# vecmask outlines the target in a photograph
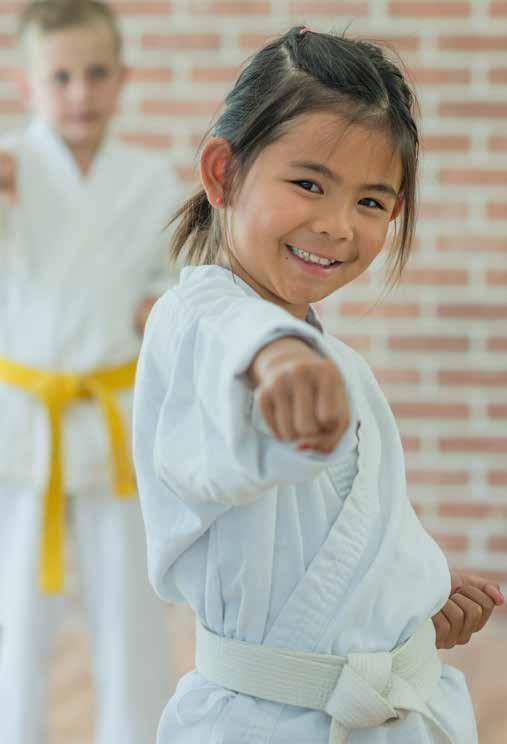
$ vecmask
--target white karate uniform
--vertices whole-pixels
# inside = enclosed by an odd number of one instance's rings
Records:
[[[166,261],[168,238],[163,232],[180,195],[175,177],[164,157],[150,154],[107,138],[99,150],[88,176],[83,178],[65,144],[38,120],[9,142],[18,160],[17,206],[3,204],[0,245],[0,356],[26,366],[62,372],[84,372],[123,364],[138,356],[140,340],[134,327],[134,311],[142,299],[175,283]],[[64,482],[68,508],[67,523],[76,545],[77,573],[91,632],[92,666],[97,702],[97,744],[153,744],[157,722],[172,685],[166,609],[153,593],[147,579],[145,535],[137,497],[123,502],[114,496],[106,426],[95,402],[79,402],[65,413],[63,436]],[[65,596],[40,594],[39,579],[42,500],[48,478],[49,444],[47,412],[29,393],[0,382],[0,623],[5,627],[0,672],[0,741],[4,744],[43,744],[47,741],[46,708],[48,665],[53,640],[65,607]],[[129,438],[132,391],[118,393]]]
[[[159,300],[149,321],[141,354],[134,403],[134,453],[142,508],[147,529],[150,577],[161,598],[190,603],[199,622],[216,634],[256,644],[344,656],[353,651],[369,652],[394,649],[443,606],[450,592],[450,576],[445,556],[419,523],[407,499],[402,448],[393,416],[366,362],[349,347],[257,296],[247,284],[219,266],[185,267],[178,286]],[[294,445],[274,440],[263,421],[244,373],[258,350],[268,342],[286,334],[302,338],[336,362],[346,382],[352,415],[351,425],[331,455],[297,451]],[[159,744],[326,744],[331,720],[322,712],[280,705],[226,690],[194,672],[184,676],[166,709],[157,735]],[[428,702],[429,709],[457,744],[477,743],[474,716],[463,675],[453,668],[445,667],[438,688]],[[352,732],[350,744],[436,744],[435,731],[419,713],[412,713],[395,724]],[[343,484],[352,472],[349,492],[344,495]]]

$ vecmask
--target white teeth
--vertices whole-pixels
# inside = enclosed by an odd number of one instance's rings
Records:
[[[307,262],[318,264],[324,266],[329,266],[337,262],[336,261],[332,261],[326,258],[320,257],[316,255],[289,245],[288,244],[289,249],[297,256]]]

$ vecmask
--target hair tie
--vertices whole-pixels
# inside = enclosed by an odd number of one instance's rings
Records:
[[[310,28],[305,26],[300,29],[299,34],[302,35],[306,33],[311,31]]]

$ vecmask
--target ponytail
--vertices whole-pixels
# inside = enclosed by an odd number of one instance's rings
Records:
[[[215,263],[220,249],[220,243],[221,233],[218,218],[208,200],[205,190],[201,189],[185,201],[170,221],[169,225],[178,223],[170,243],[170,258],[174,261],[178,261],[183,254],[185,263],[196,265]]]

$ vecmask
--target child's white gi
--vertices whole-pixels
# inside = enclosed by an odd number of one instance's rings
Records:
[[[146,523],[151,581],[162,598],[190,603],[200,623],[219,636],[275,647],[345,656],[352,652],[392,651],[443,606],[451,589],[445,556],[420,525],[407,499],[402,448],[393,416],[368,366],[355,351],[257,296],[250,287],[219,266],[184,268],[179,285],[160,299],[149,321],[140,360],[134,404],[134,451],[142,509]],[[346,381],[353,422],[332,455],[303,453],[269,435],[255,405],[253,393],[243,373],[263,345],[285,334],[300,337],[336,361]],[[193,672],[182,679],[164,714],[157,742],[164,744],[326,744],[330,729],[330,716],[318,711],[278,704],[231,692]],[[476,728],[467,688],[461,673],[445,666],[427,707],[456,744],[476,744]],[[352,744],[440,744],[437,731],[424,716],[413,712],[393,724],[353,730],[348,740]],[[357,467],[345,498],[343,484],[351,473],[350,456],[355,453]]]
[[[166,265],[167,235],[162,234],[179,197],[175,177],[164,158],[106,139],[84,179],[65,145],[41,122],[35,121],[13,141],[18,165],[17,206],[3,205],[0,248],[0,371],[4,360],[38,370],[79,373],[125,365],[138,355],[140,341],[134,327],[134,311],[143,298],[171,284]],[[172,685],[165,608],[154,596],[147,580],[145,536],[137,498],[118,499],[113,486],[108,435],[104,418],[95,401],[73,403],[63,414],[62,450],[66,516],[61,544],[69,531],[74,539],[80,588],[89,623],[97,710],[97,744],[153,744],[160,712]],[[0,741],[4,744],[43,744],[46,740],[48,658],[64,607],[64,594],[45,594],[40,587],[43,504],[52,458],[47,410],[32,395],[4,381],[0,383],[0,621],[4,629],[0,674]],[[121,402],[128,446],[132,391],[127,388],[112,395]]]

